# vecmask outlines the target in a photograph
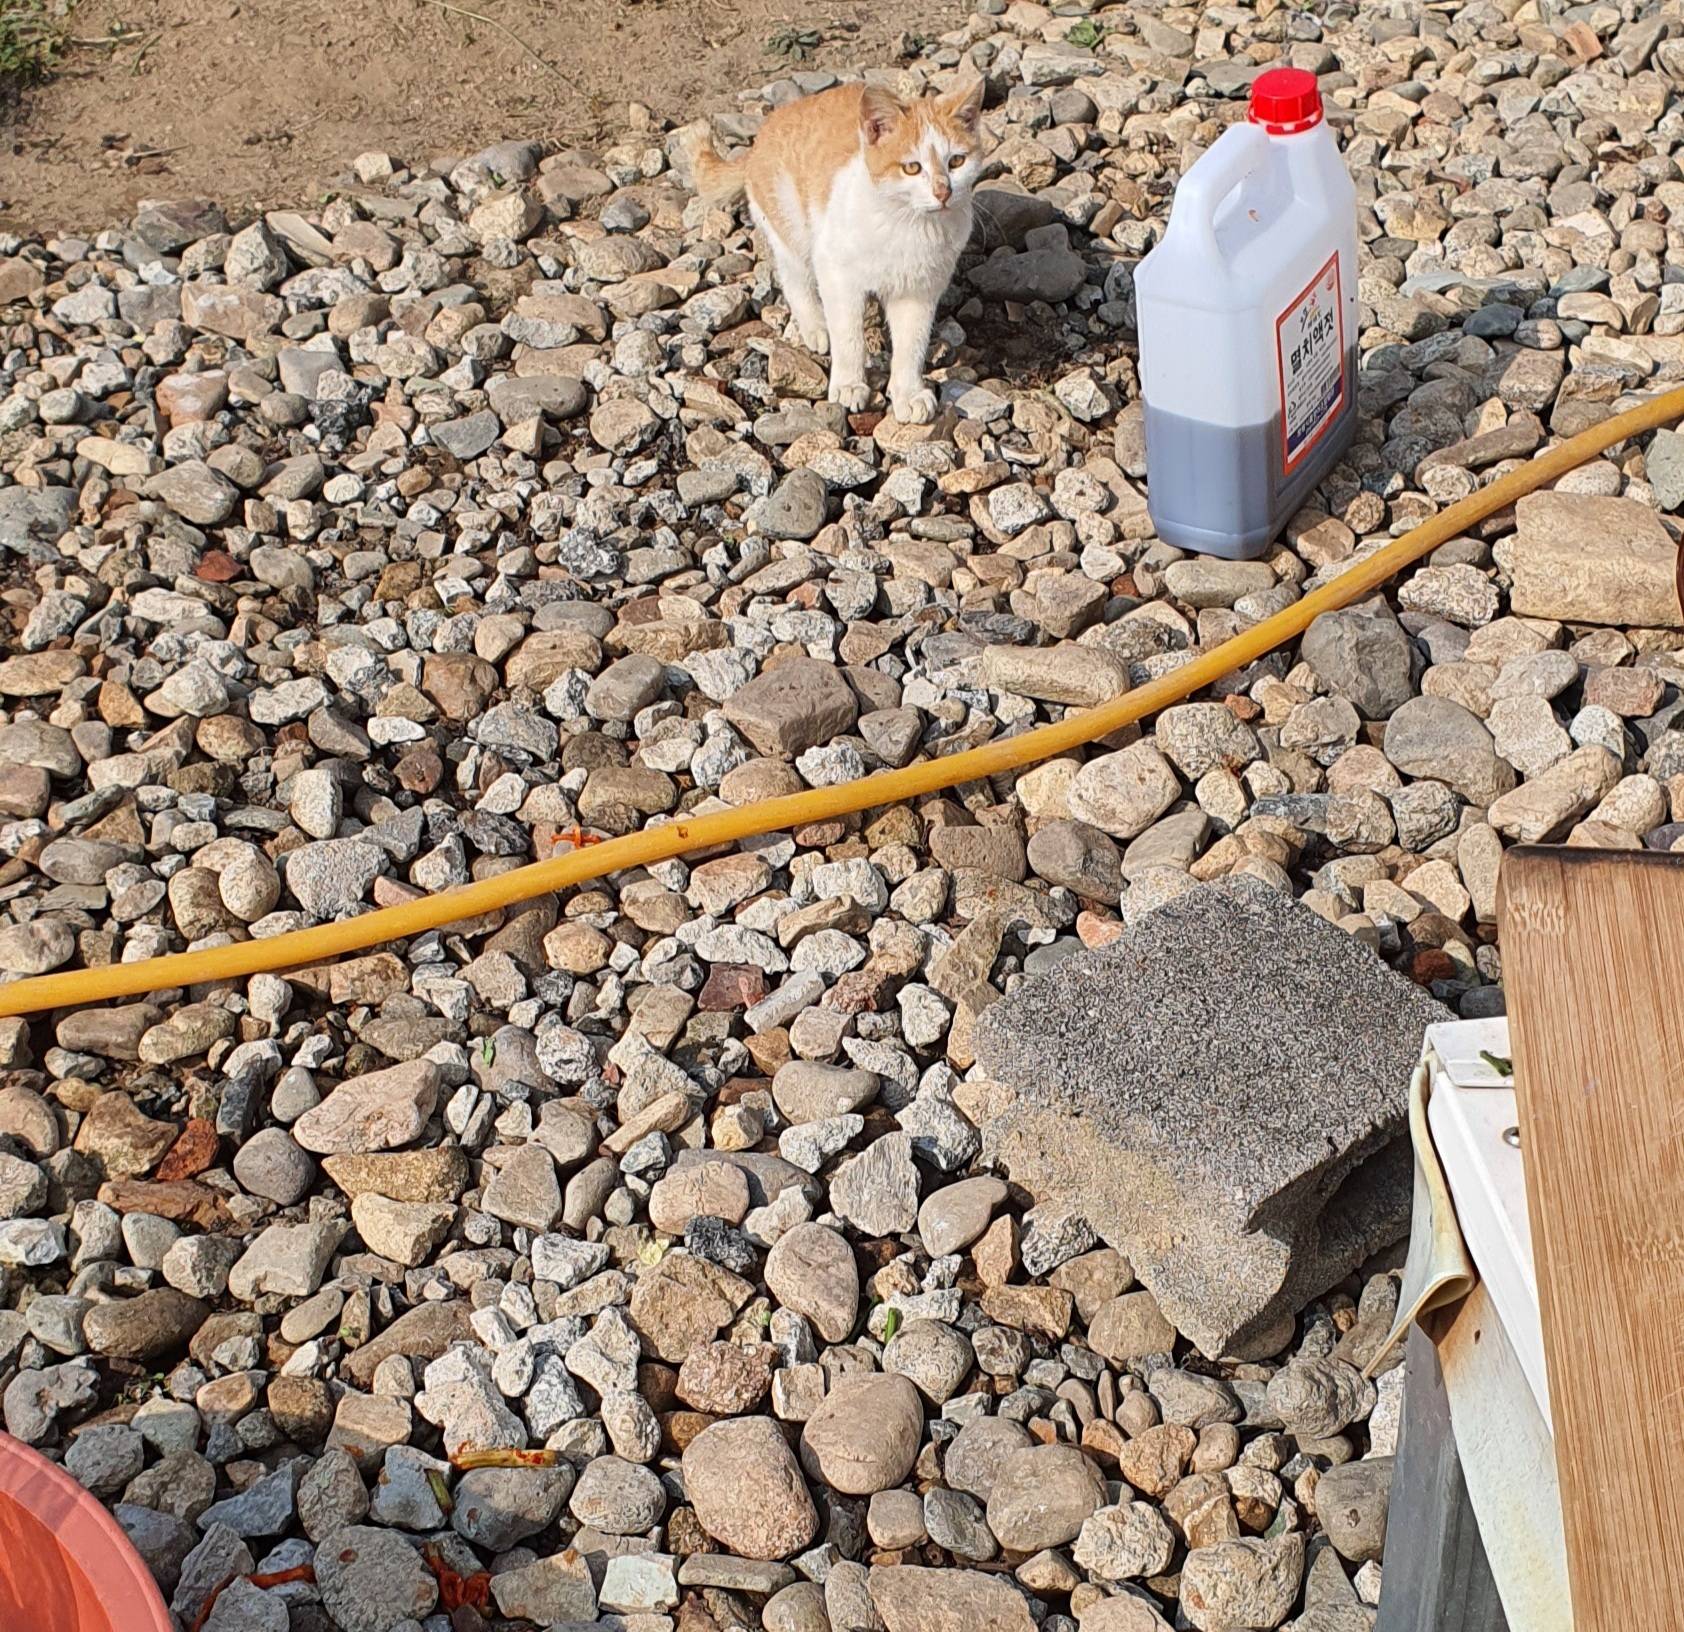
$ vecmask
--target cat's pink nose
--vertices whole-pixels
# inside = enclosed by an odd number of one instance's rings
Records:
[[[951,196],[951,187],[944,178],[932,181],[932,190],[937,202],[945,205]]]

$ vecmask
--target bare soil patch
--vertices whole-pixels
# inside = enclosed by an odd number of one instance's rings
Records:
[[[69,30],[74,42],[57,74],[6,109],[0,165],[0,221],[13,228],[91,230],[123,220],[141,197],[202,195],[233,207],[305,203],[340,179],[357,152],[382,148],[412,164],[447,155],[460,157],[498,139],[537,138],[560,144],[590,142],[624,124],[627,103],[642,102],[657,115],[682,119],[732,106],[737,92],[799,67],[846,67],[893,61],[903,35],[936,34],[962,15],[954,0],[908,0],[891,8],[859,0],[558,0],[460,0],[501,29],[424,0],[85,0],[72,13]],[[770,48],[774,37],[816,30],[821,41],[799,61]]]

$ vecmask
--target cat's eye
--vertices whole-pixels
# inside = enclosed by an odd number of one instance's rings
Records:
[[[963,167],[969,157],[967,153],[955,153],[948,159],[948,165],[951,170],[957,170]]]
[[[922,167],[920,161],[904,161],[901,167],[904,174],[910,176],[915,176],[921,172]]]

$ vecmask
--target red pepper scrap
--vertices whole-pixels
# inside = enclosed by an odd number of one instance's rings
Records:
[[[491,1580],[489,1572],[479,1571],[465,1577],[449,1565],[436,1545],[430,1544],[422,1549],[422,1559],[438,1581],[440,1607],[448,1613],[467,1606],[481,1611],[489,1609]]]

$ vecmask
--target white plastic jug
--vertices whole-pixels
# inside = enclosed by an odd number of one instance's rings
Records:
[[[1166,234],[1135,274],[1150,513],[1162,540],[1184,549],[1235,559],[1260,556],[1349,444],[1356,422],[1357,295],[1355,192],[1324,117],[1315,76],[1286,67],[1261,74],[1252,87],[1248,120],[1228,129],[1179,181]]]

